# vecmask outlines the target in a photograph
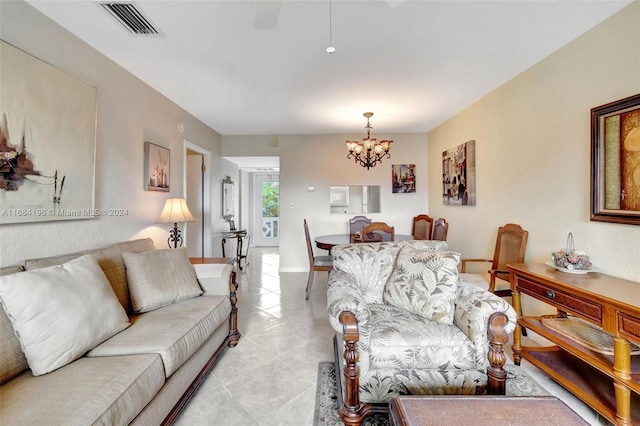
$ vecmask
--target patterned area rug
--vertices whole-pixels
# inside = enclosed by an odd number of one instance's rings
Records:
[[[321,362],[318,366],[318,377],[316,395],[316,400],[314,422],[314,426],[338,426],[343,424],[337,412],[336,376],[333,362]],[[530,396],[549,395],[549,393],[524,371],[519,367],[512,364],[508,364],[503,367],[508,372],[506,391],[507,396]],[[366,418],[362,426],[388,426],[389,424],[387,415],[376,414]]]

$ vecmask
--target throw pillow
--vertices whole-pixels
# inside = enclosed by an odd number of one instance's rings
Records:
[[[185,248],[174,249],[154,250],[141,253],[123,252],[123,257],[126,268],[126,273],[134,312],[143,313],[181,301],[193,298],[202,294],[202,290],[198,283],[195,271],[188,258]]]
[[[446,324],[452,324],[454,316],[454,304],[457,290],[458,274],[458,265],[460,261],[460,254],[448,251],[428,251],[416,249],[412,247],[403,247],[398,254],[395,267],[385,287],[383,299],[386,303],[409,311],[434,321]]]
[[[86,352],[131,325],[127,316],[115,295],[108,281],[94,256],[86,255],[63,264],[0,277],[0,299],[14,329],[33,375],[38,376],[59,368],[82,356]]]

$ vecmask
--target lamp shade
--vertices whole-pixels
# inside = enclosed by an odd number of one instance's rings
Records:
[[[189,222],[193,222],[196,220],[189,211],[184,198],[168,198],[166,201],[160,217],[156,221],[156,223],[168,223]]]

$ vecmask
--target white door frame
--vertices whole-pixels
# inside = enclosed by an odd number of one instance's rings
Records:
[[[204,228],[202,236],[204,244],[204,250],[203,257],[212,257],[213,247],[212,218],[211,175],[211,152],[200,146],[185,139],[183,151],[183,193],[186,199],[187,189],[187,150],[194,151],[203,156],[203,163],[205,167],[203,183],[203,198],[202,202],[204,215]],[[184,237],[186,245],[186,228]],[[189,226],[188,222],[185,226]]]

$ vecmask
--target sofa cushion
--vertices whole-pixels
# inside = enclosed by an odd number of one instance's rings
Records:
[[[391,305],[369,305],[372,327],[369,357],[371,369],[427,369],[442,370],[475,369],[475,351],[473,343],[465,334],[454,325],[449,325],[429,320],[421,316]]]
[[[15,335],[12,324],[5,312],[4,309],[0,308],[0,385],[8,381],[17,376],[22,372],[28,369],[28,364],[20,345],[19,341]],[[13,266],[0,268],[0,276],[7,275],[24,271],[24,267],[20,266]]]
[[[229,321],[231,306],[228,296],[202,296],[171,305],[139,315],[135,315],[130,318],[132,326],[88,352],[87,356],[91,357],[100,356],[109,356],[142,353],[157,353],[162,357],[166,377],[170,377],[209,337],[222,322]]]
[[[0,277],[0,298],[21,344],[30,368],[35,376],[50,372],[76,359],[93,347],[129,326],[128,318],[96,260],[92,255],[86,255],[64,264]]]
[[[384,302],[423,316],[428,319],[446,324],[452,324],[454,317],[454,308],[458,279],[458,272],[457,268],[460,261],[460,254],[455,252],[429,251],[422,250],[407,246],[402,248],[399,252],[395,263],[395,267],[385,287],[383,298]]]
[[[2,386],[0,394],[0,425],[74,425],[83,426],[95,424],[112,425],[126,425],[149,403],[163,385],[164,381],[162,362],[158,355],[145,354],[130,356],[94,358],[81,358],[47,375],[36,377],[27,372]]]
[[[83,251],[59,256],[27,260],[25,264],[26,270],[31,270],[49,266],[58,265],[69,261],[79,257],[85,254],[93,254],[98,260],[98,262],[110,283],[119,301],[127,313],[131,313],[132,309],[126,275],[124,262],[121,253],[125,251],[138,253],[152,250],[155,248],[152,240],[148,238],[115,243],[98,249],[87,250]]]
[[[122,254],[126,267],[127,278],[134,312],[142,313],[201,295],[202,291],[198,283],[195,271],[188,258],[186,248],[155,250],[142,253],[123,252]]]

